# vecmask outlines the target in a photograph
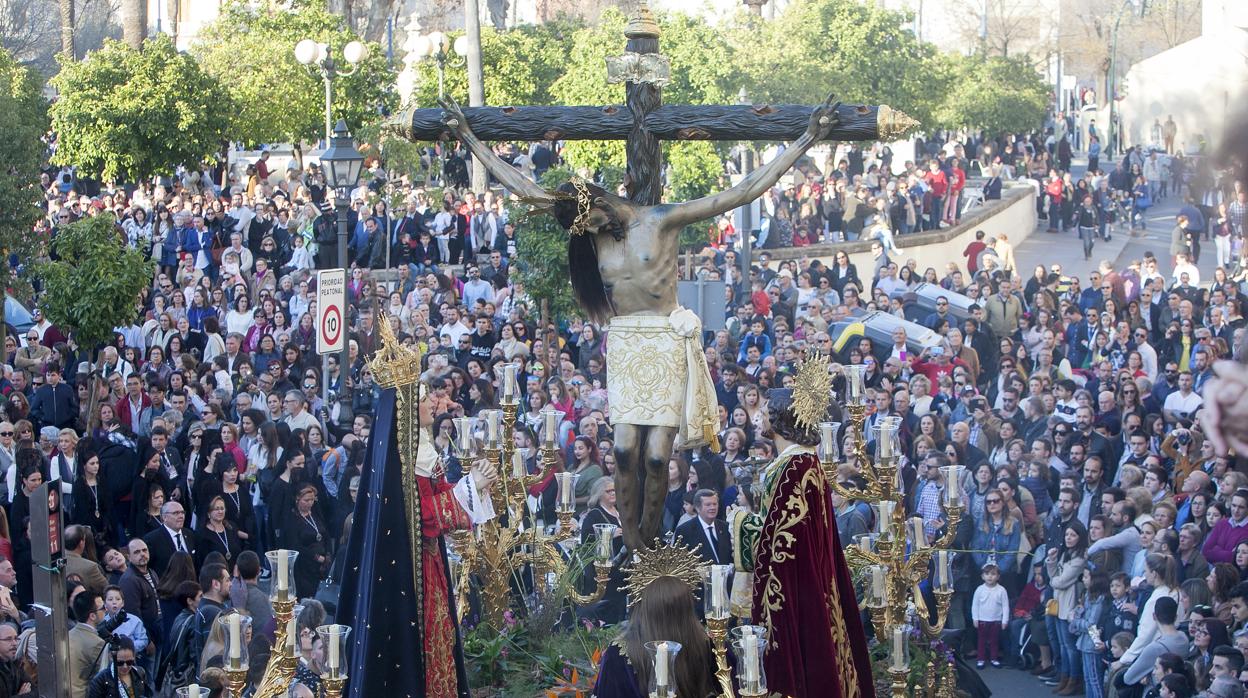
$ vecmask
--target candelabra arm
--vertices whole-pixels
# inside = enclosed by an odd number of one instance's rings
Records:
[[[287,630],[293,613],[294,599],[284,601],[274,601],[273,605],[276,624],[275,641],[261,681],[255,690],[252,698],[277,698],[286,694],[296,668],[297,658],[290,655],[287,650],[288,644]]]
[[[824,468],[827,481],[832,492],[843,498],[853,500],[863,501],[869,503],[875,503],[879,501],[878,491],[874,484],[869,484],[867,490],[849,489],[837,481],[834,476],[836,467],[832,464],[833,468],[831,475],[827,471],[830,462],[820,462]]]
[[[587,605],[596,603],[601,600],[604,595],[607,588],[612,567],[609,562],[594,561],[595,575],[595,589],[593,593],[586,595],[580,594],[574,590],[569,589],[569,596],[577,605]]]
[[[872,553],[868,553],[857,546],[850,546],[845,548],[846,561],[850,568],[855,570],[872,565],[881,564],[881,557]]]
[[[523,478],[524,489],[526,490],[538,484],[548,477],[556,462],[557,449],[550,449],[544,447],[540,449],[541,471],[535,474],[527,475]]]
[[[945,532],[938,541],[935,542],[934,547],[938,549],[946,549],[952,547],[957,534],[962,512],[962,506],[953,507],[944,506],[946,521]]]
[[[723,698],[736,698],[731,673],[727,660],[726,640],[728,617],[720,618],[707,617],[706,621],[708,633],[713,643],[716,665],[716,677],[719,684]]]
[[[915,594],[916,613],[923,633],[929,640],[937,639],[942,633],[948,617],[948,613],[951,603],[952,591],[933,591],[936,599],[936,623],[931,623],[928,619],[929,614],[925,603],[916,587]]]

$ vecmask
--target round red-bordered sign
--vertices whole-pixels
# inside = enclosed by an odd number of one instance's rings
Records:
[[[336,306],[331,305],[326,309],[322,318],[321,331],[326,344],[331,345],[337,344],[342,332],[342,319],[340,309]]]

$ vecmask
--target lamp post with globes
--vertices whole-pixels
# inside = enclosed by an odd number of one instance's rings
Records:
[[[335,205],[337,220],[337,235],[338,239],[337,262],[340,268],[347,271],[347,245],[350,197],[351,189],[356,186],[364,163],[364,157],[358,150],[347,128],[345,121],[340,119],[335,126],[332,136],[329,140],[329,148],[321,155],[321,163],[325,173],[327,186],[333,187],[335,194]],[[350,369],[349,356],[349,342],[345,342],[339,361],[339,371],[342,378],[340,389],[345,391],[346,385],[345,379]],[[324,382],[328,385],[328,376]]]
[[[355,73],[360,63],[368,57],[368,47],[360,41],[351,41],[343,47],[343,62],[336,61],[333,56],[331,47],[327,44],[318,42],[312,39],[304,39],[295,44],[295,57],[300,64],[310,67],[314,66],[319,69],[324,83],[325,95],[325,138],[327,143],[331,140],[332,108],[332,81],[337,76],[348,76]]]
[[[436,31],[425,35],[418,35],[409,39],[407,48],[419,59],[431,58],[436,62],[438,77],[438,95],[440,99],[444,96],[445,69],[447,65],[462,66],[466,64],[466,60],[469,50],[468,36],[460,36],[452,42],[446,34]]]

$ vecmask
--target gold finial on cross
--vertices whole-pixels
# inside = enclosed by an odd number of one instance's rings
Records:
[[[636,14],[630,19],[625,32],[625,36],[631,39],[636,38],[658,38],[660,34],[660,29],[648,4],[647,0],[641,0]]]

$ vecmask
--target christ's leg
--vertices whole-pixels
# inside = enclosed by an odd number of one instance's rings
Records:
[[[639,529],[643,505],[641,476],[644,447],[643,439],[645,427],[627,424],[616,424],[614,431],[614,450],[617,465],[614,478],[617,494],[617,507],[623,532],[624,543],[631,550],[640,549],[643,540]]]
[[[647,428],[644,457],[645,475],[643,479],[644,485],[644,502],[640,524],[640,538],[648,546],[663,533],[662,528],[664,508],[668,487],[667,466],[672,454],[677,428],[653,426]]]

